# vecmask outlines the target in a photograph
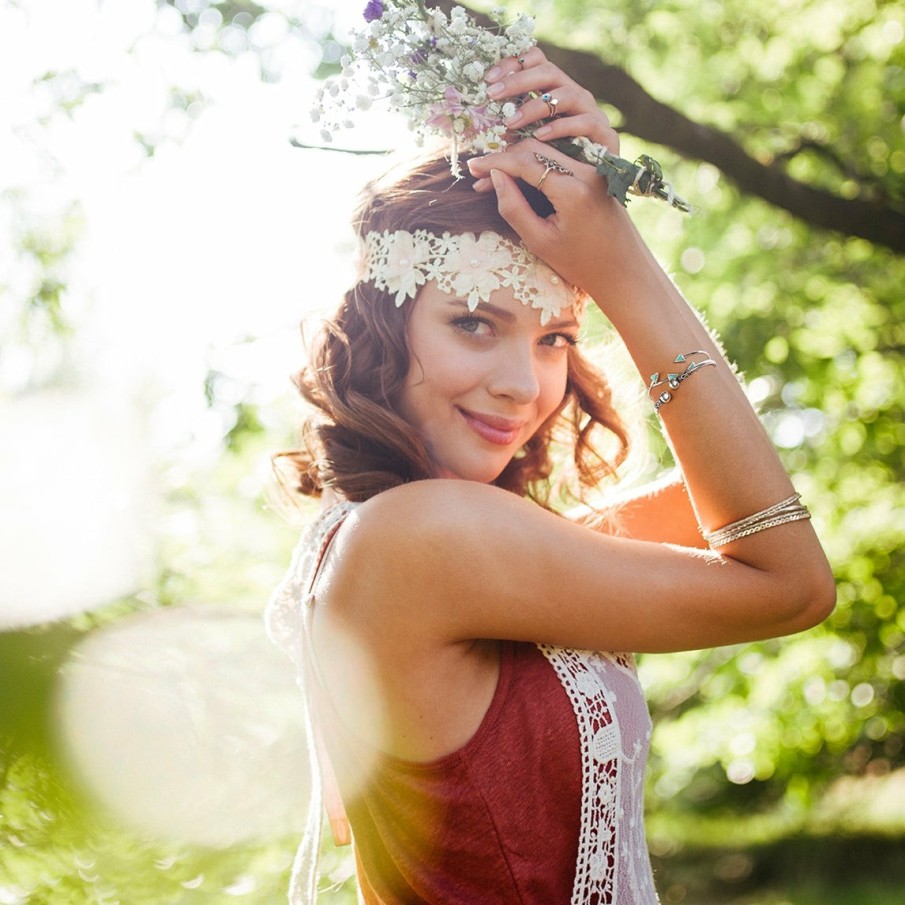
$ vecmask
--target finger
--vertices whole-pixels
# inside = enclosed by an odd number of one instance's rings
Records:
[[[578,86],[562,86],[533,96],[529,96],[506,122],[508,127],[523,127],[534,122],[559,116],[595,113],[597,109],[592,97],[586,93],[591,102],[587,103]]]
[[[539,245],[548,227],[544,219],[533,211],[524,194],[518,187],[512,177],[501,169],[490,169],[490,177],[497,196],[497,206],[501,216],[518,234],[529,248]]]
[[[580,171],[580,178],[594,179],[594,170],[590,165],[581,163],[556,152],[544,143],[527,139],[503,153],[470,159],[468,163],[469,170],[478,182],[475,187],[478,192],[490,190],[484,180],[490,176],[493,169],[497,169],[514,179],[520,179],[545,194],[555,208],[558,198],[562,198],[567,184],[576,181],[576,171]]]
[[[604,114],[601,112],[592,114],[583,114],[572,116],[560,116],[543,124],[535,130],[534,137],[547,142],[562,138],[582,136],[588,138],[592,141],[605,147],[612,153],[618,155],[620,142],[619,134],[612,127]]]
[[[521,96],[533,91],[539,94],[547,91],[560,90],[567,88],[572,89],[576,92],[584,90],[555,65],[545,61],[542,65],[512,71],[509,65],[501,66],[502,74],[495,78],[490,78],[494,71],[488,72],[485,78],[489,83],[487,90],[488,95],[496,100],[502,100]],[[585,92],[591,98],[590,92]]]
[[[537,47],[532,47],[522,55],[503,58],[493,67],[484,74],[485,81],[492,83],[506,78],[512,74],[547,62],[543,52]]]

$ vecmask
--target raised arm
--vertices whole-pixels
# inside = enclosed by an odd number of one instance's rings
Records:
[[[354,623],[395,658],[428,639],[453,643],[483,638],[508,638],[580,647],[645,651],[688,649],[762,638],[802,630],[823,619],[834,605],[835,589],[827,562],[809,521],[799,520],[743,536],[708,551],[649,541],[692,542],[693,526],[678,484],[660,500],[626,504],[632,539],[593,532],[492,487],[467,482],[423,481],[381,494],[359,508],[337,540],[341,559],[358,567],[338,569],[333,599],[356,611]],[[527,246],[568,280],[588,291],[620,333],[644,381],[688,367],[676,358],[714,362],[687,373],[659,410],[699,526],[708,533],[772,507],[794,493],[790,480],[732,370],[688,304],[657,263],[622,206],[607,195],[605,183],[592,166],[575,161],[543,142],[531,137],[469,164],[478,192],[495,192],[501,214],[518,232]],[[547,138],[584,135],[615,150],[619,141],[589,95],[534,51],[523,69],[515,59],[501,62],[499,97],[538,93],[523,106],[519,128],[550,113],[542,91],[559,100]],[[557,210],[545,220],[534,214],[516,183],[517,178],[541,187]],[[671,510],[683,520],[664,532],[655,520]]]
[[[521,235],[527,246],[567,279],[587,290],[619,332],[645,382],[684,370],[688,363],[675,363],[678,356],[717,363],[694,371],[675,389],[663,384],[653,394],[667,391],[668,399],[658,408],[701,527],[710,532],[776,504],[794,493],[791,483],[745,394],[712,338],[650,252],[623,206],[607,196],[603,180],[590,165],[571,160],[543,142],[528,138],[500,153],[473,160],[470,167],[479,191],[496,191],[501,213]],[[612,149],[619,147],[616,135],[590,96],[534,50],[531,66],[506,61],[500,64],[503,96],[541,90],[558,99],[557,112],[563,114],[547,125],[549,139],[582,134]],[[794,560],[826,571],[824,556],[809,526],[798,524],[758,533],[721,548],[721,552],[755,568],[768,570],[794,550]],[[540,181],[556,212],[545,220],[534,214],[515,184],[516,177],[535,185]],[[545,115],[540,96],[523,107],[522,122]],[[550,169],[544,158],[568,169],[574,176]]]

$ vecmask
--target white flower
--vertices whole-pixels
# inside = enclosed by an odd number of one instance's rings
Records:
[[[358,95],[356,98],[355,105],[357,109],[364,111],[369,110],[372,104],[372,99],[366,95]]]
[[[479,83],[483,77],[486,68],[481,64],[475,61],[466,65],[463,70],[463,74],[473,83]]]
[[[379,258],[369,263],[368,273],[377,277],[377,286],[396,294],[395,303],[399,307],[407,297],[414,298],[418,289],[426,280],[424,269],[430,250],[428,243],[416,241],[416,235],[403,231],[397,231],[391,235],[387,230],[382,237],[386,248],[384,260]]]
[[[472,234],[464,234],[459,237],[458,247],[447,255],[443,265],[445,272],[453,274],[450,284],[455,293],[466,297],[470,310],[474,310],[479,301],[488,301],[492,292],[500,288],[502,282],[496,271],[505,269],[512,259],[505,247],[500,244],[498,235],[491,233],[482,233],[477,241]]]

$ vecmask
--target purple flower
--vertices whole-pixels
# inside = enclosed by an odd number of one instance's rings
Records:
[[[383,0],[369,0],[363,14],[365,21],[370,22],[380,19],[384,12],[384,5]]]

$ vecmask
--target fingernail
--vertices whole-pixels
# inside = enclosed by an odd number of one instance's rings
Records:
[[[503,185],[503,177],[501,172],[495,169],[491,169],[490,174],[490,178],[496,191],[499,192]]]
[[[520,122],[523,118],[523,113],[520,111],[516,111],[510,118],[505,121],[507,126],[513,126]]]
[[[534,133],[535,137],[543,139],[545,137],[549,135],[552,130],[549,125],[543,125],[537,129]]]
[[[498,97],[503,93],[505,89],[505,85],[501,82],[497,82],[497,83],[490,85],[487,91],[488,95],[492,97]]]
[[[499,66],[493,66],[485,75],[485,80],[491,82],[495,81],[501,74],[503,72]]]
[[[484,177],[476,180],[473,184],[473,190],[480,192],[488,190],[492,184],[489,178]]]

